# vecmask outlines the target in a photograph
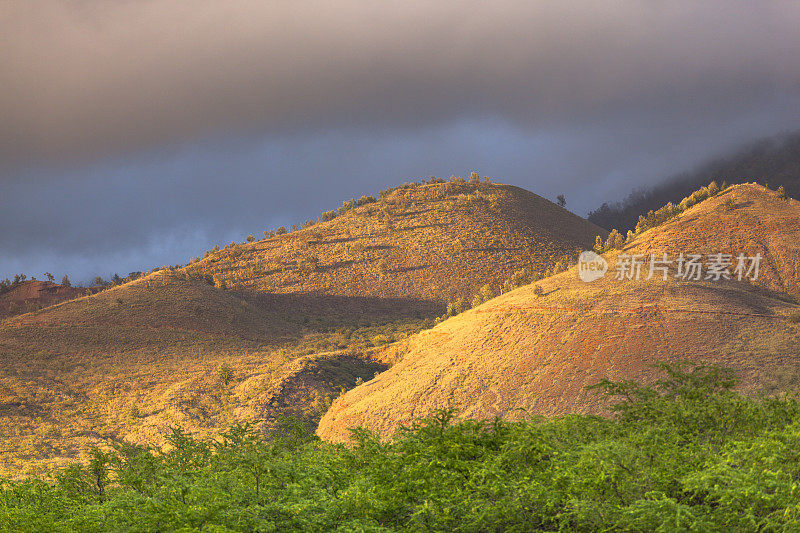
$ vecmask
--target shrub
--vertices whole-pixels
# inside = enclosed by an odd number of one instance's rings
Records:
[[[595,240],[595,244],[593,248],[593,249],[596,253],[601,254],[604,252],[604,245],[602,237],[598,235]]]
[[[218,374],[218,379],[224,386],[228,386],[234,378],[234,373],[232,368],[225,362],[220,368]]]
[[[323,212],[321,216],[322,221],[326,222],[332,220],[337,217],[337,213],[334,209],[329,211]]]
[[[355,203],[356,206],[360,206],[376,202],[375,198],[371,196],[362,196],[362,197],[358,199]]]
[[[785,200],[789,199],[785,191],[785,189],[783,185],[782,185],[778,187],[777,191],[777,195],[779,199]]]
[[[469,303],[463,298],[460,298],[454,302],[449,303],[447,307],[445,318],[455,316],[468,310],[470,307]]]
[[[71,287],[71,283],[67,275],[65,274],[62,279],[61,281],[61,285],[62,285],[65,287]]]
[[[533,289],[534,296],[541,297],[544,295],[544,292],[541,286],[537,285],[535,285]]]
[[[276,235],[282,235],[287,233],[287,230],[285,226],[280,226],[275,230]]]
[[[472,307],[476,307],[496,297],[490,285],[491,284],[485,284],[479,291],[475,296],[472,303]]]
[[[602,252],[609,251],[613,249],[622,249],[625,244],[625,238],[614,228],[610,233],[605,243],[602,248]],[[596,246],[600,242],[596,240]]]
[[[641,215],[635,229],[635,234],[638,235],[649,229],[660,225],[702,201],[718,194],[721,190],[713,180],[709,185],[694,192],[689,196],[684,198],[680,203],[676,205],[670,202],[656,211],[649,211],[646,216]]]
[[[255,242],[256,239],[255,238],[253,235],[249,235],[246,239],[247,242],[250,243]]]
[[[528,284],[532,282],[535,274],[527,269],[521,269],[523,270],[516,271],[509,279],[504,282],[502,290],[503,293],[510,291]]]
[[[53,484],[34,479],[0,482],[0,530],[65,531],[197,530],[226,531],[751,531],[796,531],[798,522],[800,464],[797,459],[800,407],[795,399],[751,397],[734,392],[735,377],[723,367],[660,365],[662,379],[650,386],[628,381],[604,381],[590,389],[616,402],[610,418],[578,414],[547,419],[477,421],[457,418],[453,409],[438,409],[406,426],[390,441],[361,428],[351,431],[351,446],[321,442],[300,419],[280,419],[267,437],[250,423],[237,423],[213,440],[199,440],[178,427],[170,428],[162,448],[116,442],[106,453],[94,448],[86,465],[72,465],[56,475]]]

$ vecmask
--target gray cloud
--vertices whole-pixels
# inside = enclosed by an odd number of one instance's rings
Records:
[[[49,270],[85,279],[186,261],[212,246],[283,224],[298,223],[347,199],[418,177],[477,171],[550,197],[566,192],[569,207],[579,214],[756,137],[800,128],[800,3],[769,0],[521,2],[363,2],[156,0],[107,2],[82,0],[0,2],[0,276]]]
[[[620,110],[657,108],[670,113],[728,113],[740,107],[800,92],[800,60],[799,3],[778,1],[570,2],[312,2],[172,0],[108,2],[52,0],[45,2],[7,2],[0,5],[0,71],[4,77],[0,89],[0,162],[7,170],[40,163],[92,158],[229,132],[258,132],[267,136],[332,128],[411,128],[471,117],[500,117],[529,129],[590,116],[609,116]]]

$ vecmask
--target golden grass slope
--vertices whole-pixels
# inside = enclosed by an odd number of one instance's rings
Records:
[[[272,419],[282,414],[293,414],[315,423],[335,396],[386,367],[369,356],[376,346],[386,345],[432,325],[432,318],[443,313],[445,302],[460,297],[470,298],[486,282],[498,286],[518,269],[543,270],[571,257],[605,231],[532,193],[506,185],[451,182],[396,189],[378,202],[358,207],[328,222],[262,241],[228,247],[182,269],[158,271],[130,283],[0,321],[0,475],[31,475],[85,457],[89,446],[117,438],[158,444],[170,424],[201,434],[213,434],[238,419]],[[226,368],[230,379],[220,378]]]
[[[371,379],[381,366],[360,355],[375,345],[388,343],[422,329],[427,320],[413,318],[414,313],[432,314],[430,303],[327,296],[266,295],[219,289],[178,272],[160,271],[137,281],[0,322],[0,476],[36,475],[72,461],[85,459],[89,446],[119,439],[142,443],[160,443],[169,426],[178,425],[201,435],[214,434],[240,419],[273,419],[282,414],[298,415],[314,423],[330,403],[330,396],[355,385],[357,379]],[[328,371],[318,372],[319,363],[302,356],[320,351],[349,348],[326,358]],[[227,367],[230,378],[221,377]]]
[[[542,271],[560,261],[574,260],[576,252],[592,245],[596,236],[608,234],[605,230],[534,194],[514,186],[496,184],[447,182],[396,189],[377,202],[357,207],[332,220],[304,229],[264,240],[223,249],[186,268],[187,273],[198,276],[212,276],[217,284],[259,292],[278,293],[307,293],[386,298],[419,299],[444,303],[461,298],[471,299],[481,286],[490,283],[496,289],[516,271],[525,268]]]
[[[615,280],[612,272],[594,283],[581,282],[574,269],[536,283],[545,293],[538,297],[533,286],[522,287],[448,320],[388,349],[384,358],[401,360],[387,371],[338,398],[320,422],[318,433],[325,439],[347,440],[349,428],[363,426],[387,437],[412,420],[429,415],[438,407],[455,407],[462,416],[472,418],[550,416],[573,412],[603,412],[605,406],[597,396],[583,389],[601,379],[653,379],[652,363],[687,359],[726,364],[740,372],[745,390],[774,390],[800,387],[800,308],[779,294],[741,281],[689,282],[677,279]],[[678,219],[644,233],[625,248],[624,253],[697,251],[702,252],[762,252],[768,265],[763,282],[767,287],[796,288],[797,234],[800,203],[776,199],[773,193],[755,185],[737,186],[684,212]],[[617,251],[608,257],[613,268]],[[733,208],[724,205],[727,199],[733,200]]]
[[[713,197],[689,209],[663,225],[644,232],[632,243],[625,247],[625,253],[633,254],[690,253],[708,254],[713,253],[731,253],[735,256],[741,253],[752,256],[759,252],[762,257],[760,272],[756,284],[774,290],[800,295],[800,202],[793,199],[780,199],[777,193],[754,183],[732,185]]]
[[[80,297],[88,293],[89,289],[59,285],[48,281],[27,281],[5,293],[0,295],[0,320],[9,316],[20,314],[53,305],[59,302]]]

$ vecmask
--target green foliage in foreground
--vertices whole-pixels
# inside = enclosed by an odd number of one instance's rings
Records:
[[[59,531],[421,531],[796,531],[800,529],[800,409],[793,399],[750,399],[730,391],[735,382],[729,371],[714,367],[662,366],[667,378],[652,388],[630,383],[602,382],[596,389],[622,399],[612,420],[585,415],[519,423],[455,421],[448,410],[403,431],[392,443],[381,443],[365,430],[354,431],[354,447],[323,443],[290,424],[270,443],[261,439],[249,425],[235,425],[217,442],[201,442],[175,428],[168,437],[168,449],[154,450],[122,443],[107,451],[96,450],[89,465],[68,467],[53,484],[35,480],[4,484],[0,493],[0,527],[4,530]]]

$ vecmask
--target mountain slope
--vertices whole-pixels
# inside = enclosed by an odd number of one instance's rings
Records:
[[[625,252],[631,254],[669,253],[675,255],[681,252],[707,254],[719,253],[744,254],[748,256],[761,255],[760,272],[755,284],[774,290],[800,294],[800,202],[793,199],[781,200],[775,192],[753,183],[730,186],[726,190],[694,207],[662,225],[642,233],[636,241],[625,247]]]
[[[0,476],[32,473],[85,457],[88,446],[114,437],[139,442],[159,443],[168,426],[178,424],[201,435],[215,433],[237,419],[271,420],[283,414],[297,415],[314,424],[335,395],[386,367],[371,356],[373,350],[431,326],[452,298],[471,298],[484,283],[498,286],[520,268],[542,271],[570,259],[605,231],[529,192],[505,185],[453,182],[407,186],[390,191],[380,200],[345,210],[337,217],[305,229],[250,243],[230,246],[184,268],[160,270],[120,286],[0,321],[0,439],[5,443],[0,458]]]
[[[46,281],[27,281],[4,292],[0,290],[0,319],[46,307],[64,301],[80,297],[88,293],[88,289],[82,288],[65,286]]]
[[[727,364],[741,373],[745,390],[800,387],[800,308],[783,296],[743,281],[685,281],[671,276],[664,282],[659,275],[650,280],[617,280],[613,274],[620,253],[654,253],[688,251],[733,253],[759,251],[765,256],[764,277],[759,281],[767,287],[797,287],[799,202],[778,200],[774,193],[754,185],[740,185],[685,211],[675,220],[646,232],[624,249],[607,255],[612,270],[603,278],[588,284],[579,280],[575,268],[537,283],[544,293],[539,297],[534,286],[525,286],[450,319],[385,351],[383,358],[399,360],[392,368],[338,398],[320,422],[318,433],[325,439],[347,440],[348,428],[362,426],[389,437],[402,425],[442,407],[455,408],[463,417],[482,418],[561,414],[571,412],[603,412],[604,406],[596,395],[583,389],[601,379],[653,379],[652,362],[688,359]],[[731,198],[735,207],[719,209]]]
[[[578,251],[592,245],[597,235],[607,235],[606,231],[532,193],[513,186],[483,183],[448,182],[427,184],[395,189],[376,202],[356,207],[333,219],[305,229],[253,243],[237,245],[212,254],[187,268],[187,272],[202,276],[212,276],[218,284],[260,292],[329,294],[333,295],[420,299],[444,303],[460,298],[470,298],[487,282],[497,287],[514,272],[523,268],[543,271],[558,262],[572,261]]]
[[[677,203],[680,199],[708,183],[709,179],[735,184],[756,181],[768,184],[770,188],[784,187],[789,195],[795,198],[800,198],[800,131],[789,135],[763,139],[740,149],[736,152],[703,165],[691,172],[666,179],[662,184],[649,188],[634,191],[623,201],[610,204],[606,203],[590,213],[587,218],[595,224],[609,229],[616,228],[624,233],[628,230],[633,230],[639,217],[670,202]]]

